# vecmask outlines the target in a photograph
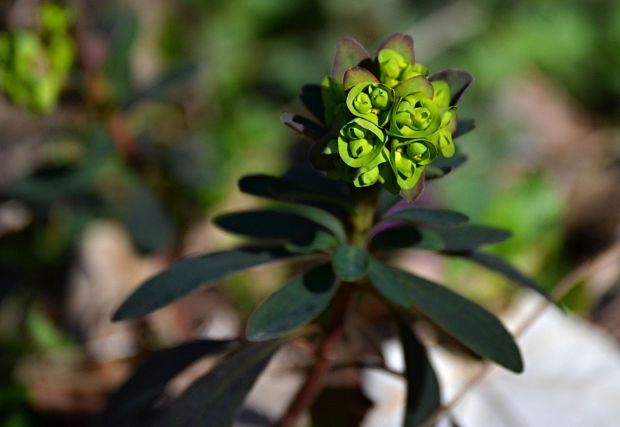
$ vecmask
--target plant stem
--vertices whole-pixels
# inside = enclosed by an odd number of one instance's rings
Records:
[[[333,362],[333,356],[342,335],[344,325],[344,321],[350,297],[350,290],[343,287],[336,297],[330,322],[327,329],[325,337],[316,351],[316,356],[315,363],[308,374],[306,380],[289,406],[285,414],[276,425],[276,427],[292,427],[298,419],[312,404],[322,388],[327,374],[330,370]]]
[[[374,224],[374,219],[376,211],[378,192],[378,188],[369,187],[371,188],[354,189],[354,194],[357,200],[356,207],[357,214],[354,218],[354,229],[350,243],[354,246],[365,248],[366,247],[369,234]]]
[[[334,356],[344,329],[344,322],[352,291],[350,284],[346,284],[340,288],[334,300],[331,318],[326,328],[325,336],[316,351],[315,363],[310,370],[305,381],[289,406],[286,412],[275,427],[291,427],[312,404],[322,389],[327,375],[332,367]],[[356,214],[353,219],[354,228],[350,238],[350,244],[360,247],[365,248],[367,244],[369,234],[373,226],[378,192],[378,188],[355,188],[353,193],[356,198]]]

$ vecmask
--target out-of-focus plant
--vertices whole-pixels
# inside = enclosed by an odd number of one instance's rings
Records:
[[[462,70],[448,70],[433,74],[414,61],[413,38],[395,33],[372,58],[356,40],[344,39],[339,42],[332,72],[320,85],[307,85],[302,90],[302,100],[315,119],[288,114],[283,116],[284,123],[316,142],[312,160],[334,180],[314,171],[293,170],[282,177],[266,175],[244,176],[239,182],[240,191],[278,202],[275,207],[228,214],[214,219],[223,230],[255,240],[254,245],[186,258],[145,282],[124,302],[113,317],[118,320],[141,317],[175,301],[202,286],[208,286],[242,270],[269,263],[305,261],[308,268],[266,299],[249,318],[244,341],[197,341],[155,353],[113,397],[101,420],[103,425],[134,424],[150,413],[154,425],[230,426],[252,385],[277,349],[290,340],[306,336],[315,347],[316,357],[305,381],[277,426],[291,426],[312,404],[322,388],[345,329],[345,321],[355,295],[372,294],[391,312],[403,346],[408,394],[403,425],[419,426],[441,406],[439,385],[424,345],[411,327],[412,320],[427,322],[474,354],[518,373],[524,368],[519,350],[511,335],[493,314],[444,286],[388,264],[389,258],[398,249],[422,250],[469,260],[504,275],[521,286],[542,292],[537,284],[501,259],[479,249],[483,246],[508,239],[511,233],[501,229],[469,224],[467,217],[459,212],[415,207],[395,208],[402,196],[411,201],[421,192],[425,179],[440,178],[464,161],[452,139],[472,128],[472,121],[456,119],[454,106],[471,83],[471,76]],[[226,353],[219,363],[174,400],[161,400],[167,382],[198,357]],[[355,363],[361,362],[359,353],[349,355]]]
[[[43,3],[40,8],[38,29],[18,29],[0,34],[0,89],[8,95],[13,102],[36,111],[47,113],[51,111],[56,104],[62,88],[67,78],[75,57],[75,44],[71,31],[73,20],[73,13],[70,8],[56,3]]]

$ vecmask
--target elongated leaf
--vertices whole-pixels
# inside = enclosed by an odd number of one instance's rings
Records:
[[[441,407],[440,388],[437,377],[428,357],[426,349],[413,332],[407,321],[397,312],[393,311],[396,320],[403,349],[405,364],[405,375],[407,386],[407,395],[403,427],[416,427]]]
[[[398,203],[403,200],[401,194],[395,194],[391,193],[384,189],[381,189],[378,196],[376,214],[379,218],[383,216]]]
[[[410,226],[400,226],[385,229],[380,231],[372,238],[370,246],[372,250],[415,249],[441,251],[444,246],[443,241],[439,235],[432,230],[415,228]]]
[[[236,415],[257,378],[264,369],[281,342],[277,340],[258,344],[250,345],[229,355],[210,371],[195,382],[165,409],[159,421],[154,424],[158,427],[230,427],[234,422]]]
[[[475,121],[472,119],[461,119],[459,118],[457,123],[457,127],[453,134],[453,138],[457,138],[475,129]]]
[[[342,82],[345,71],[352,67],[359,65],[363,61],[369,58],[369,55],[365,48],[356,40],[352,38],[343,38],[338,43],[332,69],[331,76],[337,80]]]
[[[144,316],[181,298],[200,287],[214,284],[215,282],[231,275],[249,268],[268,263],[290,259],[298,255],[292,254],[281,247],[270,247],[248,246],[235,249],[182,259],[166,270],[156,275],[141,285],[121,306],[113,316],[114,321]]]
[[[289,241],[296,245],[306,246],[315,241],[318,234],[325,229],[320,225],[310,220],[295,213],[291,212],[269,209],[255,210],[226,214],[217,217],[212,221],[221,228],[232,233],[241,235],[255,239],[280,240]]]
[[[369,257],[367,251],[361,248],[345,245],[340,247],[334,252],[333,261],[334,270],[337,277],[344,281],[352,282],[361,278],[365,275],[367,270]]]
[[[453,106],[457,104],[463,95],[471,85],[473,81],[471,74],[464,70],[458,69],[447,69],[434,74],[429,78],[431,81],[440,80],[446,81],[450,89],[451,97],[450,105]]]
[[[480,246],[501,242],[511,237],[512,233],[506,230],[497,228],[475,225],[466,225],[457,227],[437,228],[433,229],[442,239],[444,243],[444,250],[449,251],[464,251],[476,248]]]
[[[311,139],[319,139],[327,133],[327,129],[324,128],[319,124],[302,116],[286,112],[281,114],[280,118],[283,124],[303,135]]]
[[[324,173],[318,172],[314,169],[310,167],[293,167],[286,172],[282,178],[291,183],[304,188],[327,195],[332,195],[336,197],[349,198],[349,189],[346,184],[326,177]]]
[[[152,191],[146,185],[138,184],[133,187],[128,195],[128,198],[123,205],[122,219],[134,245],[139,251],[149,254],[163,251],[172,245],[176,232],[174,225],[165,207]]]
[[[393,213],[385,217],[384,220],[400,220],[433,224],[446,225],[455,225],[462,224],[468,221],[468,217],[461,213],[449,210],[431,209],[411,208],[409,209],[401,210]]]
[[[386,40],[383,43],[378,50],[385,49],[390,49],[395,51],[402,55],[405,60],[410,63],[415,63],[414,46],[414,42],[411,36],[400,33],[396,33],[391,36]]]
[[[252,315],[249,321],[246,333],[249,340],[260,341],[280,336],[296,329],[312,320],[325,308],[336,291],[338,282],[335,277],[331,264],[325,264],[295,278],[269,297]]]
[[[437,159],[433,162],[432,166],[440,169],[446,174],[458,167],[462,165],[468,159],[464,154],[457,154],[450,158],[445,158],[441,157]],[[427,166],[426,170],[429,168]],[[457,150],[458,153],[458,147]]]
[[[242,178],[239,182],[239,187],[242,192],[279,201],[306,204],[323,208],[340,215],[351,212],[353,208],[345,193],[340,191],[338,183],[331,181],[313,172],[314,173],[303,173],[301,179],[294,178],[295,175],[280,177],[265,175],[249,175]]]
[[[280,209],[289,211],[308,219],[324,227],[331,232],[337,238],[340,243],[345,243],[347,240],[347,234],[343,224],[339,219],[327,211],[317,207],[295,204],[291,204],[280,207]]]
[[[535,281],[518,270],[509,263],[500,257],[490,254],[477,251],[466,251],[462,252],[447,253],[450,255],[461,257],[474,262],[480,265],[498,273],[504,276],[513,282],[519,285],[537,292],[549,300],[551,298],[546,291]]]
[[[320,85],[313,84],[303,85],[300,97],[302,102],[308,111],[317,119],[322,123],[323,123],[325,115],[325,109],[324,104],[322,98],[322,91]]]
[[[323,252],[337,247],[339,243],[335,236],[327,231],[318,230],[311,240],[307,242],[298,242],[290,241],[285,244],[285,249],[290,252],[307,254],[315,252]]]
[[[379,83],[378,78],[368,70],[365,68],[357,66],[347,69],[344,75],[343,86],[344,90],[346,91],[350,89],[354,86],[360,83],[364,83],[368,82]]]
[[[514,372],[522,372],[523,364],[519,350],[512,336],[495,316],[482,307],[445,287],[401,270],[390,267],[376,260],[371,260],[368,272],[371,281],[384,296],[394,303],[406,307],[413,304],[436,324],[475,353],[492,361]]]
[[[96,426],[101,427],[117,427],[125,425],[138,425],[136,418],[152,405],[164,392],[169,381],[195,361],[204,356],[211,354],[216,354],[230,349],[236,341],[226,340],[221,341],[201,340],[179,345],[175,347],[158,351],[150,355],[136,370],[130,379],[117,390],[111,397],[106,408]]]
[[[443,169],[433,166],[426,166],[425,171],[425,175],[424,175],[426,180],[432,180],[436,179],[441,178],[447,175],[451,170],[450,168]]]

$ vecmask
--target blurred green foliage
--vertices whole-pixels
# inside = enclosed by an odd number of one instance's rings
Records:
[[[75,54],[75,44],[70,32],[74,15],[71,10],[58,4],[50,3],[44,3],[40,5],[37,29],[21,29],[0,34],[0,90],[6,92],[15,103],[42,112],[50,112],[56,104],[58,97],[72,65]]]

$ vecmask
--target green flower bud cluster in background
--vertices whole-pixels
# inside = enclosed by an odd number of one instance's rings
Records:
[[[13,102],[21,106],[40,112],[48,112],[54,108],[74,60],[75,52],[75,45],[71,32],[73,17],[71,10],[62,5],[54,3],[43,3],[39,9],[38,29],[17,29],[4,33],[0,33],[0,91],[4,92]]]
[[[453,135],[457,126],[456,103],[471,83],[471,76],[463,70],[447,70],[431,75],[425,66],[415,62],[413,39],[409,35],[393,34],[381,46],[373,59],[355,39],[343,39],[339,43],[331,75],[324,78],[319,90],[314,93],[314,101],[319,100],[320,105],[311,105],[312,91],[302,94],[302,100],[322,123],[323,128],[308,133],[309,122],[287,124],[318,141],[313,158],[316,167],[326,171],[330,177],[347,181],[360,188],[379,184],[392,193],[411,193],[423,176],[426,168],[439,156],[446,158],[453,157],[455,150]]]

